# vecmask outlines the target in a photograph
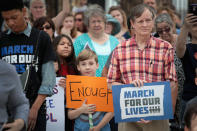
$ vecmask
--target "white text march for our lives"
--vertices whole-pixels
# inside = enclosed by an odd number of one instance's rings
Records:
[[[134,87],[134,85],[116,85],[112,86],[113,103],[115,116],[115,121],[116,123],[121,122],[131,122],[140,121],[140,119],[149,120],[154,120],[171,119],[173,118],[173,114],[172,105],[171,95],[170,82],[154,82],[152,83],[145,83],[143,87]]]

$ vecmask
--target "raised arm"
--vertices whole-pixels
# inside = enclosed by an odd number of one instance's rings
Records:
[[[194,21],[197,21],[197,16],[196,16],[192,14],[187,14],[184,20],[184,23],[181,29],[181,31],[178,37],[176,45],[176,52],[178,57],[181,58],[184,56],[186,50],[186,46],[188,34],[191,30],[193,25],[197,23]]]
[[[59,28],[61,25],[65,17],[70,11],[70,4],[69,0],[63,0],[63,4],[62,11],[59,12],[57,16],[53,17],[52,19],[55,25],[56,29],[60,29]]]

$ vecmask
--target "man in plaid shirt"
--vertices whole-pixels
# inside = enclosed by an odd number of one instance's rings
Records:
[[[174,50],[172,46],[167,42],[157,38],[151,36],[151,32],[154,26],[154,20],[155,14],[153,9],[146,5],[140,4],[133,8],[131,12],[130,22],[135,31],[135,36],[128,40],[118,45],[113,52],[108,74],[108,83],[113,85],[122,84],[133,84],[139,87],[143,86],[143,82],[153,82],[166,81],[170,81],[172,92],[172,100],[174,110],[176,100],[177,92],[177,83],[174,61]],[[129,130],[136,131],[169,131],[169,127],[168,120],[157,120],[149,121],[141,119],[139,122],[119,123],[118,128],[121,131],[125,131]]]

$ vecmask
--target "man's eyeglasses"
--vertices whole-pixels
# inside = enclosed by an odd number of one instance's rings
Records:
[[[81,19],[75,19],[75,21],[77,21],[81,22],[83,20]]]
[[[51,27],[50,25],[45,25],[47,26],[40,27],[40,30],[44,30],[45,29],[49,30]]]
[[[164,32],[169,33],[171,29],[169,28],[171,27],[167,27],[163,29],[158,29],[157,32],[159,34],[163,34]]]

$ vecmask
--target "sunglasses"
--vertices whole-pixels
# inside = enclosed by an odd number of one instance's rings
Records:
[[[51,27],[50,25],[45,25],[47,26],[40,27],[40,30],[44,30],[45,29],[49,30]]]
[[[163,34],[164,32],[169,33],[171,29],[169,28],[171,27],[165,27],[167,28],[157,30],[158,35],[159,34]]]
[[[77,21],[81,22],[83,20],[81,19],[75,19],[75,21]]]

